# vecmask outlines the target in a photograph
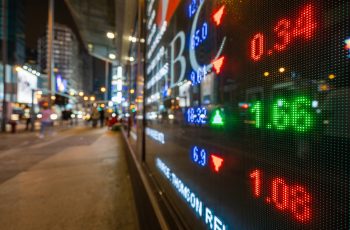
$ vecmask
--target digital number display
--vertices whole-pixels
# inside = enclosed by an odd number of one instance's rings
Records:
[[[186,121],[191,124],[206,124],[207,122],[207,109],[203,107],[195,107],[193,108],[188,108],[186,114]]]
[[[257,198],[261,198],[264,196],[263,191],[269,191],[267,196],[265,198],[265,202],[268,204],[272,204],[277,210],[289,212],[295,219],[301,222],[306,222],[311,221],[312,216],[312,212],[311,208],[312,204],[312,200],[311,196],[303,186],[297,185],[291,185],[286,182],[283,178],[277,177],[272,179],[269,184],[265,184],[263,178],[263,174],[261,170],[257,169],[252,171],[249,175],[251,179],[251,188],[253,195]],[[265,189],[266,186],[269,189]]]
[[[273,55],[275,51],[276,52],[280,52],[288,48],[295,40],[300,39],[308,40],[312,38],[317,28],[317,25],[315,15],[315,8],[311,5],[306,5],[300,12],[295,19],[286,18],[279,20],[273,29],[274,34],[272,37],[274,38],[273,42],[266,41],[267,37],[264,33],[258,33],[254,35],[250,42],[250,53],[252,60],[257,61],[261,59],[265,56]],[[267,44],[272,44],[269,48]]]
[[[311,100],[306,97],[298,97],[291,101],[281,98],[275,100],[270,109],[271,113],[270,114],[271,120],[267,123],[265,127],[271,129],[281,130],[292,129],[298,132],[306,132],[312,129],[315,119],[313,115],[312,108],[312,104]],[[264,107],[262,101],[257,101],[251,106],[250,113],[252,114],[254,126],[257,128],[263,128],[263,123]]]
[[[189,229],[350,229],[350,172],[348,168],[350,161],[350,64],[350,1],[316,0],[263,0],[241,1],[207,0],[147,0],[145,79],[141,83],[146,85],[144,94],[145,106],[146,122],[145,157],[150,173],[160,186],[166,200]]]
[[[199,146],[195,146],[193,147],[192,147],[190,152],[191,158],[192,161],[196,164],[202,167],[204,167],[210,165],[211,169],[215,172],[218,173],[222,168],[224,163],[224,159],[220,156],[217,154],[209,153],[205,148],[197,147]]]
[[[202,28],[197,29],[195,33],[192,38],[191,42],[191,46],[193,50],[194,49],[204,42],[207,38],[208,36],[208,25],[205,21],[201,27]]]
[[[195,71],[191,71],[190,80],[192,84],[193,85],[197,85],[201,83],[204,78],[207,74],[207,67],[205,66],[201,67],[203,68],[198,68],[196,72]]]
[[[191,157],[193,162],[203,167],[207,165],[207,161],[208,155],[207,151],[205,149],[194,146],[191,151]]]
[[[190,18],[194,16],[197,10],[200,5],[201,4],[202,4],[204,0],[191,0],[191,2],[188,7],[189,16]]]

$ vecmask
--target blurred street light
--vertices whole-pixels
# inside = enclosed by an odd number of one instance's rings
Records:
[[[133,43],[137,42],[138,38],[137,40],[137,37],[129,36],[129,41],[133,42]]]
[[[328,78],[331,80],[332,80],[337,76],[334,74],[329,74]]]
[[[89,99],[89,97],[88,96],[84,96],[84,101],[90,100]]]
[[[88,46],[89,51],[91,52],[92,51],[94,46],[93,45],[92,43],[89,43]]]
[[[113,60],[116,59],[116,55],[113,53],[109,53],[109,58]]]
[[[101,87],[100,90],[103,94],[104,93],[106,92],[106,88],[105,87]]]
[[[80,91],[79,94],[80,97],[83,97],[84,96],[84,92]]]
[[[91,96],[90,99],[90,101],[95,101],[95,97],[93,96]]]
[[[106,35],[108,39],[114,39],[115,38],[115,34],[112,32],[107,32],[107,34]]]

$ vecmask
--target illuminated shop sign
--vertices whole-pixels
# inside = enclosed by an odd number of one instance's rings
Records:
[[[156,93],[146,98],[146,104],[150,104],[159,100],[160,98],[160,93],[158,93],[160,92]]]
[[[168,74],[168,63],[165,63],[163,67],[158,71],[156,75],[153,76],[147,83],[147,89],[149,89],[155,84],[159,81],[165,76]]]
[[[350,58],[350,38],[347,38],[344,43],[345,43],[345,50],[346,50],[348,54],[347,55],[348,58]]]
[[[65,92],[67,89],[67,80],[62,77],[61,75],[57,75],[56,78],[56,90],[59,92]]]
[[[160,171],[172,185],[176,190],[193,210],[196,214],[210,229],[219,230],[227,230],[229,229],[221,217],[217,216],[213,210],[205,205],[205,204],[185,183],[173,172],[171,170],[163,161],[158,158],[156,160],[156,165]]]
[[[179,0],[174,1],[159,1],[159,8],[155,17],[154,5],[153,1],[149,3],[147,11],[150,18],[147,28],[149,33],[146,43],[150,46],[148,50],[147,57],[150,63],[147,67],[148,81],[145,88],[150,89],[156,86],[161,80],[166,79],[170,76],[169,88],[172,88],[184,80],[187,64],[184,54],[186,45],[186,35],[184,31],[179,31],[174,37],[167,47],[164,46],[158,47],[163,36],[167,29],[168,23],[174,13],[180,2]],[[225,6],[221,6],[218,10],[214,12],[213,16],[208,22],[204,22],[197,28],[199,15],[203,6],[204,0],[200,0],[191,2],[188,8],[190,17],[193,18],[189,41],[189,50],[190,64],[193,70],[189,77],[193,85],[200,84],[205,75],[213,71],[217,74],[221,73],[225,61],[225,57],[221,55],[226,41],[226,36],[222,39],[221,44],[214,58],[209,63],[205,64],[199,65],[196,55],[196,48],[202,44],[208,39],[210,26],[220,26],[223,18]]]
[[[32,101],[32,90],[37,88],[38,80],[38,79],[36,75],[29,72],[21,69],[21,70],[17,72],[18,81],[17,82],[17,88],[18,86],[17,93],[17,101],[21,103],[31,103]]]
[[[151,128],[148,128],[148,127],[144,130],[146,131],[146,135],[150,136],[153,139],[161,143],[162,144],[166,143],[165,142],[164,134],[163,133],[158,131]]]

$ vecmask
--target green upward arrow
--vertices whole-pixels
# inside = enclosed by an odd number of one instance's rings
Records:
[[[221,115],[219,110],[217,110],[216,109],[215,114],[212,120],[211,124],[214,125],[220,126],[224,125],[224,124],[223,120],[222,115]]]

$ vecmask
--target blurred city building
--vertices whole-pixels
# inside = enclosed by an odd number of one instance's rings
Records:
[[[11,65],[19,64],[20,65],[24,64],[25,60],[25,35],[24,8],[24,0],[12,0],[7,2],[7,49],[8,53],[7,58],[7,63]],[[2,28],[2,0],[0,3],[0,28]],[[0,39],[2,42],[3,35],[0,29]],[[0,48],[0,52],[2,52],[2,45]]]
[[[57,84],[57,78],[67,82],[64,88],[57,89],[60,92],[67,91],[68,89],[76,91],[83,89],[83,61],[81,57],[82,55],[79,48],[79,42],[76,36],[70,28],[64,25],[59,24],[55,22],[54,31],[53,51],[54,59],[54,63],[55,81]],[[46,32],[46,35],[38,39],[38,62],[41,72],[47,73],[47,51],[48,37]]]

